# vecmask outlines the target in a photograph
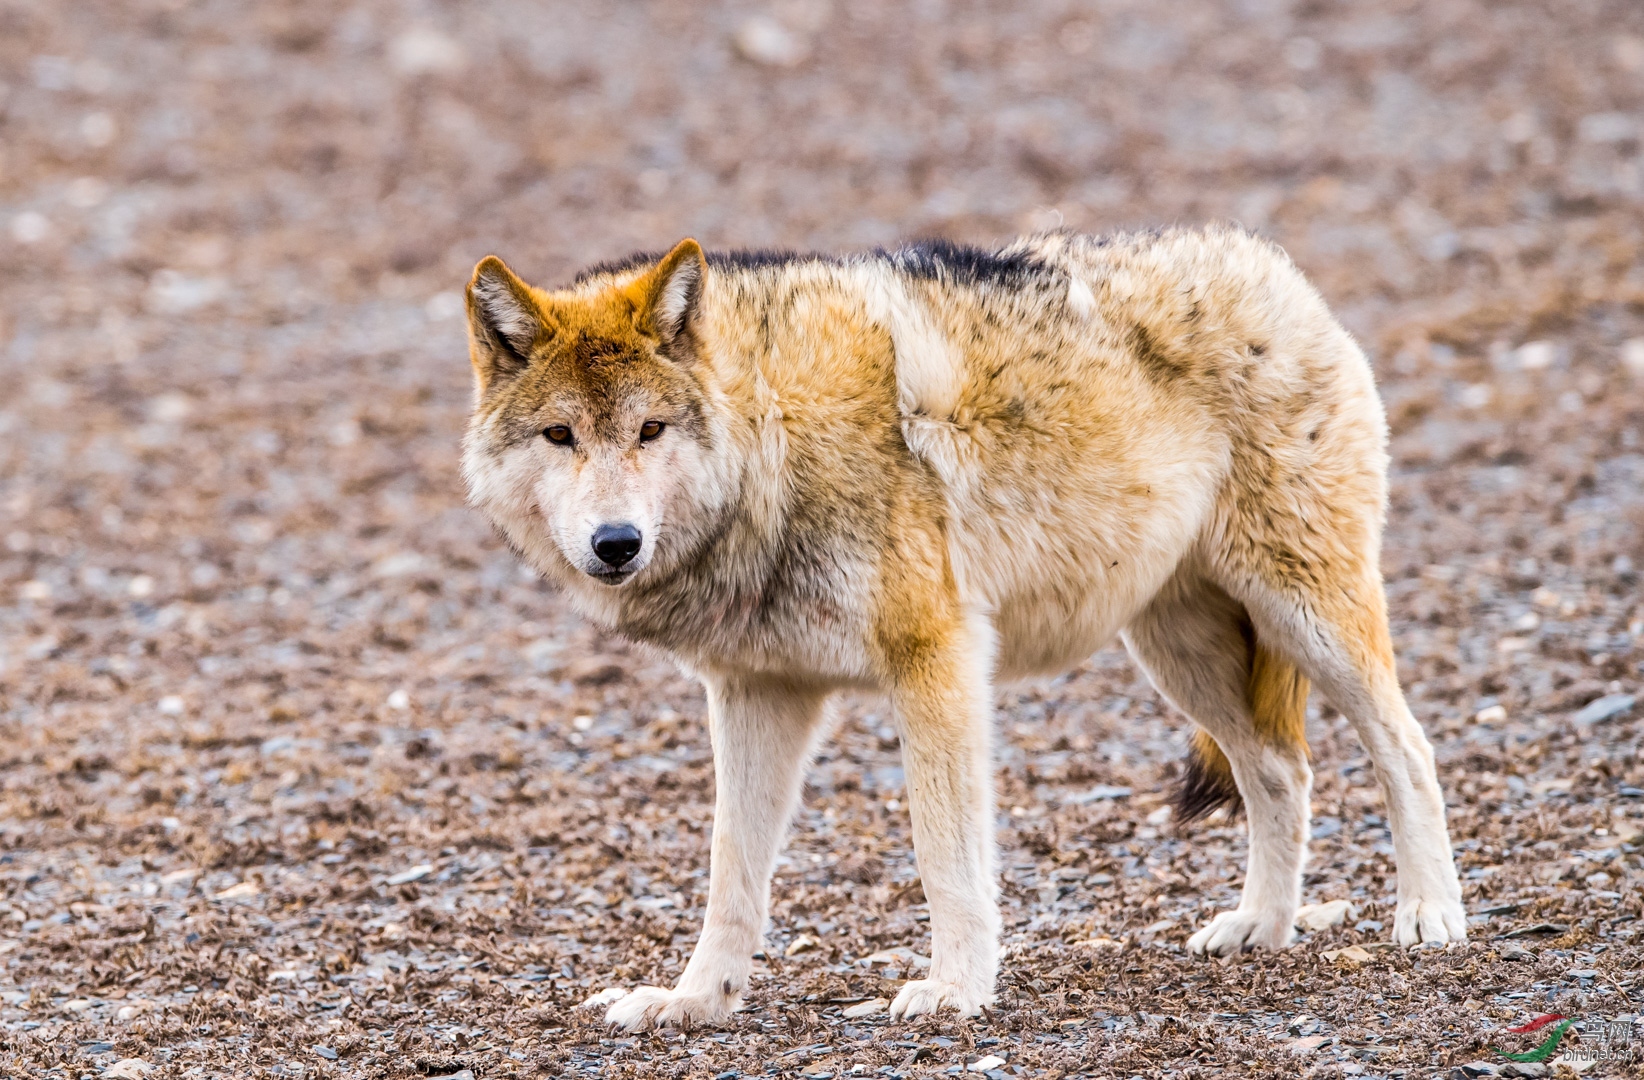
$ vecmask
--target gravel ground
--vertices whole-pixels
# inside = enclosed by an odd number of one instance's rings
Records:
[[[1502,1030],[1548,1010],[1580,1018],[1563,1071],[1644,1076],[1644,1038],[1610,1026],[1640,1012],[1644,662],[1644,8],[1628,0],[996,3],[781,0],[769,8],[652,2],[0,1],[0,990],[0,1074],[7,1077],[924,1076],[978,1066],[996,1076],[1442,1076],[1538,1039]],[[1475,934],[1463,947],[1384,948],[1392,907],[1392,850],[1366,756],[1328,707],[1309,720],[1318,777],[1308,900],[1350,900],[1353,914],[1285,952],[1206,963],[1184,954],[1188,932],[1235,899],[1245,847],[1237,822],[1174,828],[1164,807],[1187,733],[1115,650],[1062,679],[1001,694],[1001,807],[1007,958],[994,1012],[892,1024],[864,1003],[891,996],[929,947],[895,744],[880,700],[844,701],[774,886],[773,925],[747,1008],[721,1031],[612,1038],[582,1001],[602,989],[677,976],[703,914],[712,783],[701,693],[663,661],[590,630],[523,572],[461,501],[455,452],[470,392],[456,292],[476,258],[495,249],[536,280],[691,233],[710,245],[845,248],[933,234],[983,241],[1061,222],[1086,230],[1232,217],[1285,243],[1375,358],[1396,436],[1386,568],[1405,685],[1436,746]]]

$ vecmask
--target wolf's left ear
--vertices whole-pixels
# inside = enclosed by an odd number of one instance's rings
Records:
[[[639,330],[656,338],[667,348],[684,342],[699,308],[707,266],[703,250],[696,240],[687,238],[676,245],[653,269],[636,280],[626,290],[634,307],[636,325]]]
[[[466,301],[471,343],[471,358],[482,393],[497,377],[517,374],[525,369],[537,340],[552,332],[543,310],[531,294],[531,289],[496,256],[488,256],[478,264],[467,290]]]

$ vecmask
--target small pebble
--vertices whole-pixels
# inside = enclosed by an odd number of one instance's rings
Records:
[[[755,16],[744,21],[735,34],[734,41],[737,52],[745,58],[763,66],[779,68],[792,68],[803,62],[809,54],[809,46],[803,37],[771,18],[763,16]]]
[[[1633,694],[1616,693],[1603,696],[1591,702],[1572,716],[1572,721],[1577,724],[1591,724],[1611,719],[1630,711],[1637,700]]]
[[[431,864],[419,864],[386,879],[385,884],[389,886],[396,886],[419,881],[431,874],[434,868]]]
[[[1295,926],[1307,931],[1320,931],[1342,924],[1357,912],[1348,900],[1335,900],[1323,903],[1305,905],[1296,912]]]
[[[133,1057],[119,1060],[101,1073],[102,1080],[142,1080],[155,1070],[156,1066],[140,1058]]]

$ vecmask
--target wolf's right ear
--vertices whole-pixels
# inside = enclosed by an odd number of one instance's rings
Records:
[[[470,339],[471,360],[482,394],[497,378],[511,376],[525,370],[536,342],[551,333],[550,323],[526,284],[497,256],[488,256],[477,265],[466,292],[466,301]]]

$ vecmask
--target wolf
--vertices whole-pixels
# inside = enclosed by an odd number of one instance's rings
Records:
[[[835,693],[853,687],[887,693],[902,745],[916,861],[930,910],[931,968],[899,989],[891,1015],[979,1011],[992,1001],[999,954],[990,714],[998,682],[1063,672],[1117,636],[1162,695],[1197,724],[1177,805],[1184,819],[1242,803],[1249,825],[1249,865],[1240,901],[1190,936],[1193,953],[1219,955],[1292,943],[1309,827],[1310,770],[1303,711],[1312,684],[1348,719],[1371,757],[1387,804],[1398,873],[1394,942],[1460,941],[1467,930],[1432,749],[1399,689],[1378,560],[1386,499],[1387,427],[1366,357],[1279,248],[1233,227],[1094,237],[1057,231],[986,249],[939,242],[850,256],[705,252],[696,241],[589,270],[556,292],[529,286],[494,255],[478,263],[465,294],[476,400],[462,455],[469,496],[515,551],[594,623],[667,652],[705,686],[717,783],[709,891],[701,936],[675,988],[640,987],[609,1006],[608,1021],[622,1028],[716,1023],[739,1006],[764,929],[772,868]]]

